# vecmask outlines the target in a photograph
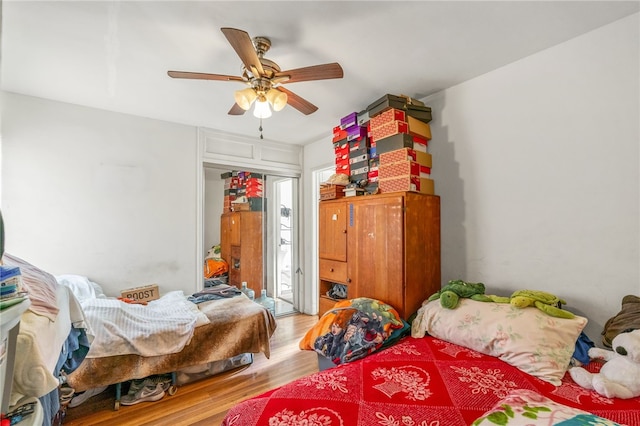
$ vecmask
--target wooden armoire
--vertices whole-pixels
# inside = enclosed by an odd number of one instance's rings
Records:
[[[440,215],[440,196],[409,192],[395,192],[375,195],[350,197],[319,202],[319,316],[329,309],[338,301],[326,295],[334,283],[346,284],[347,288],[347,298],[368,297],[378,299],[394,307],[405,320],[416,312],[424,300],[441,288]]]
[[[228,284],[240,288],[241,282],[246,281],[249,288],[253,289],[258,297],[263,287],[263,238],[262,223],[263,213],[259,211],[235,211],[221,214],[221,257],[228,262],[229,266]]]

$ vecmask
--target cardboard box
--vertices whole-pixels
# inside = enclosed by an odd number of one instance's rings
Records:
[[[249,211],[250,209],[249,203],[248,202],[240,203],[236,202],[232,202],[231,205],[232,212],[233,211]]]
[[[369,111],[366,110],[360,111],[357,116],[357,124],[360,126],[366,127],[368,123],[370,120]]]
[[[369,170],[369,166],[367,164],[366,166],[362,166],[356,169],[352,168],[351,171],[351,177],[361,175],[367,175],[367,174]]]
[[[237,177],[232,177],[228,178],[225,178],[224,185],[224,189],[233,189],[237,188],[239,181]]]
[[[340,173],[348,175],[350,175],[350,166],[347,162],[347,164],[336,164],[336,173]]]
[[[372,118],[378,114],[390,108],[405,109],[406,103],[406,98],[390,94],[387,94],[368,105],[367,109],[369,112],[369,116]]]
[[[407,120],[410,135],[411,134],[429,140],[431,139],[431,134],[430,125],[408,115]]]
[[[350,164],[350,176],[353,176],[362,174],[366,174],[369,170],[369,165],[368,158],[364,160],[359,162],[353,163]]]
[[[421,152],[427,153],[428,151],[428,142],[425,138],[425,140],[419,139],[421,138],[414,137],[413,149],[414,149]]]
[[[340,123],[340,128],[342,129],[346,129],[350,127],[358,125],[357,124],[357,117],[358,113],[356,112],[352,112],[341,118]]]
[[[262,187],[264,183],[264,181],[262,178],[258,178],[252,177],[248,179],[247,179],[244,185],[248,187],[256,185]]]
[[[407,116],[411,116],[425,123],[430,122],[432,118],[431,109],[422,102],[405,95],[396,96],[396,95],[387,94],[370,104],[367,109],[371,118],[380,113],[390,108],[395,108],[405,111]]]
[[[422,165],[416,162],[409,160],[405,160],[392,163],[381,163],[378,169],[379,173],[378,175],[380,179],[385,179],[408,175],[423,178],[430,178],[430,167]]]
[[[383,153],[396,150],[402,148],[413,148],[414,138],[413,136],[406,133],[400,133],[376,140],[376,144],[377,154],[379,155]]]
[[[357,151],[369,148],[369,139],[367,138],[363,138],[359,139],[353,140],[349,142],[349,150],[350,152]]]
[[[338,166],[347,166],[350,164],[348,155],[347,157],[343,158],[336,158],[335,165]]]
[[[227,179],[233,177],[237,177],[237,171],[230,171],[221,174],[221,179]]]
[[[406,115],[417,119],[425,123],[429,123],[432,119],[431,107],[412,104],[407,104]]]
[[[350,149],[349,144],[345,141],[344,143],[334,144],[334,151],[337,157],[341,155],[346,154],[348,155]]]
[[[382,139],[396,134],[409,132],[408,123],[403,121],[399,121],[395,120],[371,129],[371,139],[376,142],[376,147],[378,141]]]
[[[258,188],[254,188],[250,189],[247,189],[245,196],[249,198],[264,197],[264,192],[262,189]]]
[[[369,149],[369,154],[370,158],[378,158],[378,153],[376,145],[372,145]]]
[[[356,156],[350,156],[349,159],[349,163],[351,164],[369,160],[369,155],[365,153],[366,154],[360,154]]]
[[[249,196],[248,199],[249,210],[252,211],[263,211],[263,209],[266,209],[266,198],[262,197],[257,197]]]
[[[338,125],[333,128],[332,142],[335,144],[337,142],[344,140],[346,140],[347,135],[347,131],[343,129]]]
[[[413,149],[407,148],[403,148],[397,150],[386,152],[379,155],[379,160],[381,165],[383,164],[396,163],[396,162],[409,160],[431,168],[432,166],[432,158],[431,154],[426,153],[418,151]]]
[[[320,200],[328,200],[333,199],[340,198],[344,197],[344,191],[345,185],[329,184],[320,184]]]
[[[367,146],[363,146],[357,147],[353,146],[355,147],[349,151],[349,158],[352,158],[360,156],[364,154],[369,154],[369,149]]]
[[[431,179],[421,178],[407,175],[399,177],[384,179],[379,178],[378,185],[381,193],[404,191],[420,192],[426,194],[434,194],[434,181]]]
[[[367,137],[367,129],[368,128],[356,125],[346,129],[347,131],[347,141],[362,139]]]
[[[150,284],[142,286],[128,289],[121,291],[121,297],[136,300],[141,302],[148,301],[156,300],[160,298],[159,289],[158,284]]]
[[[404,111],[399,109],[394,108],[390,108],[375,116],[370,119],[370,124],[372,128],[378,127],[388,122],[395,121],[406,121],[406,115]]]

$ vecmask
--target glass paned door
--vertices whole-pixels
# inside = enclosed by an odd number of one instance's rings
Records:
[[[285,179],[280,181],[276,185],[276,190],[279,200],[279,206],[277,226],[278,237],[277,241],[276,272],[276,293],[278,298],[293,304],[293,290],[292,286],[293,282],[293,246],[294,236],[292,188],[292,179]]]

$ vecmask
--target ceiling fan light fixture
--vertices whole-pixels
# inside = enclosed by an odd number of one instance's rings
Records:
[[[239,90],[234,93],[234,97],[237,104],[244,110],[249,110],[252,104],[258,96],[253,88],[248,88]]]
[[[265,96],[263,95],[256,100],[253,115],[258,118],[269,118],[272,114],[271,109],[267,100]]]
[[[288,98],[286,93],[280,91],[275,89],[271,89],[266,93],[266,97],[268,101],[276,112],[282,110],[286,106]]]

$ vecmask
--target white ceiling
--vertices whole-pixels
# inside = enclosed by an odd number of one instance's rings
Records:
[[[3,0],[2,5],[2,89],[6,91],[223,131],[258,138],[259,121],[249,113],[242,116],[228,116],[235,90],[246,87],[236,82],[171,79],[165,72],[172,70],[241,75],[241,62],[219,28],[236,27],[254,36],[268,36],[273,44],[266,57],[278,63],[283,70],[339,61],[344,70],[344,79],[291,83],[285,87],[316,105],[320,109],[307,117],[289,106],[263,122],[265,139],[300,144],[328,137],[340,117],[363,108],[386,93],[405,94],[419,99],[639,11],[639,1],[468,1],[285,1],[281,2],[211,1],[31,1]]]

